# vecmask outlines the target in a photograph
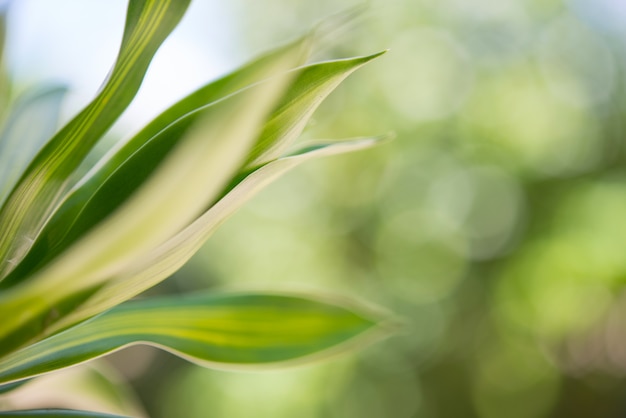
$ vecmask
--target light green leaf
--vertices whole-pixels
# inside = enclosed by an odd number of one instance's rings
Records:
[[[47,330],[45,334],[50,334],[86,319],[125,301],[164,280],[184,265],[221,224],[257,193],[272,182],[293,168],[311,159],[367,148],[390,138],[390,135],[382,137],[360,138],[348,140],[305,144],[291,155],[267,164],[250,174],[206,212],[185,229],[169,240],[133,263],[128,268],[115,276],[84,303]]]
[[[0,411],[0,417],[11,418],[25,418],[34,417],[57,418],[125,418],[125,416],[95,412],[60,409],[38,409],[36,410],[5,411],[4,412]]]
[[[326,97],[349,75],[370,61],[385,53],[384,51],[368,56],[320,63],[309,66],[301,70],[293,84],[266,125],[258,141],[252,151],[248,159],[248,167],[255,167],[280,157],[294,142],[299,137],[313,113]]]
[[[5,277],[23,257],[48,217],[63,196],[70,174],[75,170],[97,141],[109,128],[134,98],[150,62],[157,49],[177,24],[186,10],[190,0],[131,0],[128,7],[126,34],[116,62],[106,82],[94,100],[52,138],[32,162],[6,201],[0,212],[0,230],[4,231],[0,245],[0,278]]]
[[[322,354],[331,349],[340,350],[343,344],[376,328],[376,322],[338,304],[296,296],[249,293],[224,295],[198,295],[186,297],[174,297],[131,302],[119,306],[108,312],[0,359],[0,383],[6,383],[36,376],[90,360],[133,344],[143,343],[160,347],[196,363],[211,367],[240,369],[286,362]]]
[[[73,308],[78,294],[100,286],[128,265],[177,233],[199,216],[207,205],[217,197],[244,161],[264,120],[284,91],[291,78],[285,75],[260,84],[198,111],[203,113],[199,121],[189,128],[190,121],[184,118],[176,122],[175,129],[188,130],[184,138],[143,185],[114,213],[52,262],[20,285],[8,289],[0,294],[0,335],[4,337],[0,342],[0,348],[15,347],[31,338],[35,338],[57,318]],[[293,65],[293,57],[285,57],[280,66],[282,71]]]
[[[178,129],[179,123],[167,125],[168,121],[184,118],[196,118],[198,112],[184,113],[208,100],[215,100],[220,96],[236,89],[245,83],[266,78],[273,72],[276,61],[290,54],[295,54],[297,63],[303,55],[301,51],[306,45],[306,40],[286,46],[258,60],[238,71],[194,93],[163,113],[120,150],[84,184],[80,185],[52,218],[22,263],[4,281],[0,288],[11,286],[23,279],[68,247],[124,202],[139,187],[184,134],[184,130]],[[265,150],[262,157],[272,157],[277,152],[282,152],[295,141],[314,111],[324,98],[344,79],[351,73],[380,54],[317,64],[298,69],[294,81],[266,124],[255,146],[257,150]]]
[[[43,88],[29,92],[22,96],[13,107],[5,123],[4,128],[0,136],[0,207],[31,160],[57,130],[60,111],[62,101],[67,91],[65,87],[55,86]]]
[[[286,59],[293,60],[293,65],[299,65],[308,53],[309,38],[305,38],[277,49],[257,59],[238,70],[196,91],[171,107],[156,118],[140,132],[118,150],[114,151],[103,165],[97,168],[88,178],[72,191],[44,228],[31,249],[22,262],[0,284],[0,289],[12,286],[43,266],[48,261],[66,249],[118,207],[131,196],[158,166],[167,155],[184,136],[186,129],[181,129],[181,119],[186,119],[186,126],[191,126],[193,121],[203,115],[198,110],[252,84],[267,79],[276,74],[277,69],[282,71]]]

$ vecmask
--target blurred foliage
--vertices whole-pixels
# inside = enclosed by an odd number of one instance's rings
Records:
[[[424,417],[449,418],[622,417],[626,412],[626,300],[623,286],[626,275],[626,222],[625,74],[624,31],[626,8],[620,0],[484,0],[469,2],[458,0],[372,0],[364,16],[345,35],[350,51],[329,50],[328,56],[390,47],[388,57],[357,74],[321,108],[309,130],[310,137],[345,136],[395,129],[399,138],[382,149],[313,164],[280,181],[224,226],[184,271],[176,286],[281,287],[333,288],[371,300],[404,316],[406,332],[351,358],[312,368],[261,375],[228,375],[214,371],[180,368],[172,375],[180,389],[158,398],[151,407],[172,417],[173,405],[189,405],[182,415],[201,418],[210,409],[215,417]],[[236,1],[228,3],[234,19],[244,28],[240,49],[249,51],[279,39],[354,2]],[[188,397],[200,387],[207,395],[193,401]]]

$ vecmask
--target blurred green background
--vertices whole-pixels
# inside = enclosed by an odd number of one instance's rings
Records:
[[[404,319],[401,333],[355,353],[315,365],[263,373],[229,373],[202,369],[151,349],[131,349],[110,359],[135,387],[151,417],[454,418],[626,417],[626,88],[626,3],[620,0],[371,0],[364,14],[317,56],[321,59],[372,53],[388,47],[392,51],[351,77],[318,111],[305,138],[334,138],[396,132],[397,140],[371,150],[309,164],[274,184],[228,222],[187,266],[153,292],[179,292],[205,288],[301,289],[343,295],[382,306]],[[202,67],[204,76],[219,74],[259,52],[298,35],[323,18],[358,4],[353,1],[233,0],[229,2],[197,1],[180,27],[189,26],[187,39],[174,45],[195,45],[174,75],[188,70],[184,65]],[[93,39],[120,40],[125,4],[116,0],[111,17],[120,31],[94,30]],[[40,74],[23,58],[14,75],[25,84]],[[155,79],[144,90],[167,90],[171,87],[166,79]],[[51,27],[61,31],[65,11],[59,6]],[[116,129],[120,136],[135,122],[129,120]],[[154,68],[169,59],[157,57]],[[78,19],[89,23],[89,13]]]

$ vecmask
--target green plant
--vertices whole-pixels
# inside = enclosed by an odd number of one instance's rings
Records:
[[[0,147],[0,393],[12,389],[28,379],[86,361],[136,343],[153,344],[197,363],[224,368],[242,368],[296,361],[350,346],[347,342],[380,329],[379,320],[360,309],[303,295],[253,293],[209,294],[127,301],[163,280],[181,267],[212,233],[231,214],[260,189],[290,169],[309,159],[369,147],[383,138],[369,138],[318,142],[292,147],[315,108],[347,75],[381,54],[306,65],[313,34],[268,53],[228,75],[197,90],[159,115],[134,137],[104,155],[95,166],[84,162],[99,156],[94,146],[134,98],[153,55],[182,17],[190,1],[130,0],[123,39],[117,61],[100,92],[87,106],[54,135],[56,114],[65,89],[47,88],[22,97],[5,116]],[[5,413],[0,416],[100,416],[84,412],[34,411]],[[5,81],[0,89],[5,97],[8,89]]]

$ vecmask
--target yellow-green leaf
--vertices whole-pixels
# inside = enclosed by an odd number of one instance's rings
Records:
[[[185,126],[192,126],[193,119],[197,119],[204,113],[199,110],[250,85],[274,76],[286,58],[294,61],[293,65],[299,65],[308,54],[309,46],[309,39],[305,38],[279,48],[264,55],[238,70],[220,79],[201,88],[166,110],[120,148],[115,151],[73,190],[45,226],[29,252],[19,265],[0,283],[0,289],[10,287],[23,280],[59,254],[109,215],[133,194],[158,166],[179,141],[184,138],[186,129],[181,129],[181,119],[186,119]]]
[[[49,334],[72,325],[125,301],[160,282],[182,267],[219,226],[257,193],[272,182],[293,168],[311,159],[363,149],[379,143],[390,136],[369,138],[361,138],[339,141],[329,141],[306,144],[291,155],[269,163],[250,174],[207,211],[190,225],[166,242],[133,263],[126,269],[115,276],[85,302],[44,332]]]
[[[131,0],[128,7],[126,34],[116,62],[106,82],[95,99],[51,139],[32,162],[0,210],[0,230],[4,232],[0,244],[0,279],[6,276],[24,256],[45,222],[63,196],[68,186],[68,178],[96,143],[125,109],[135,96],[150,62],[157,49],[177,24],[186,10],[190,0]]]
[[[190,129],[185,118],[177,120],[176,129],[189,129],[184,138],[143,185],[115,212],[43,269],[18,286],[12,287],[0,294],[0,350],[17,346],[39,335],[77,302],[77,295],[99,286],[116,275],[128,265],[177,233],[192,222],[216,198],[243,163],[266,117],[283,93],[291,78],[289,75],[281,75],[200,110],[204,114]],[[292,66],[294,57],[287,56],[277,64],[279,75]]]
[[[250,368],[305,359],[346,348],[346,343],[369,331],[378,329],[376,321],[345,306],[325,301],[298,296],[250,293],[248,294],[200,295],[129,302],[67,330],[6,356],[0,360],[0,383],[8,383],[47,373],[99,357],[133,344],[148,344],[162,348],[201,365],[222,368]]]
[[[294,140],[301,134],[312,114],[328,95],[344,80],[352,73],[367,63],[385,53],[384,51],[368,56],[318,63],[304,68],[299,71],[297,77],[268,122],[248,158],[248,167],[255,167],[280,157],[292,145]]]

